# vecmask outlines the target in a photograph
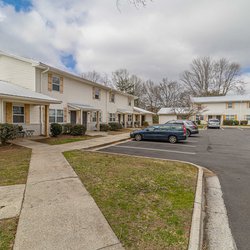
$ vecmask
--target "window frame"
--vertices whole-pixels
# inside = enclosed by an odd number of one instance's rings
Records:
[[[110,95],[110,101],[111,103],[115,103],[115,94],[111,92]],[[112,99],[112,97],[113,97],[113,98]]]
[[[63,123],[64,121],[64,110],[62,109],[49,109],[49,121],[50,125],[52,123]],[[54,112],[54,113],[52,116],[51,113],[53,110]],[[58,113],[61,113],[59,117]],[[53,118],[53,121],[51,121],[51,118]]]
[[[116,122],[116,114],[114,113],[109,113],[109,122]]]
[[[128,106],[132,106],[132,99],[130,98],[128,98]]]
[[[233,102],[228,102],[227,105],[228,110],[229,109],[233,109]]]
[[[61,81],[59,76],[53,75],[52,76],[52,91],[60,92],[61,85]],[[60,82],[58,83],[59,82],[54,82],[54,79],[56,79]],[[56,86],[56,89],[54,89],[54,86]]]
[[[98,100],[100,100],[101,94],[101,89],[99,88],[94,87],[93,90],[93,99]]]
[[[21,105],[13,105],[12,108],[12,120],[13,124],[24,124],[25,122],[25,107]],[[14,113],[14,108],[21,108],[23,111],[23,113]],[[23,121],[18,121],[16,122],[14,118],[15,117],[23,117]]]
[[[235,115],[227,115],[225,116],[226,120],[235,120]]]

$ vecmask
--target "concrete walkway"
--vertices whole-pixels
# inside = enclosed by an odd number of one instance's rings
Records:
[[[72,168],[63,156],[61,152],[74,149],[80,149],[97,146],[107,143],[113,142],[128,138],[128,134],[122,134],[104,137],[62,145],[51,146],[25,139],[17,142],[17,144],[33,149],[31,159],[29,172],[26,187],[23,205],[20,216],[14,247],[15,250],[34,250],[77,249],[94,250],[101,249],[114,250],[123,249],[119,241],[93,199],[89,194]]]

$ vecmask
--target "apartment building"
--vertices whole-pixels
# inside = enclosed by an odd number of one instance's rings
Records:
[[[145,120],[152,124],[152,114],[145,110],[134,107],[134,101],[136,97],[85,79],[73,74],[34,60],[8,54],[4,52],[0,52],[0,123],[8,122],[9,123],[19,124],[26,128],[35,130],[35,134],[49,135],[49,124],[54,122],[61,123],[82,124],[89,130],[99,130],[100,123],[117,122],[121,123],[125,127],[132,127],[136,124],[141,125]]]

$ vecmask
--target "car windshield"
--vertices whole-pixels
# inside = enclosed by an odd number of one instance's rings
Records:
[[[195,124],[191,121],[187,121],[185,122],[189,125],[193,125]]]
[[[217,119],[213,119],[209,120],[209,122],[219,122],[219,120]]]

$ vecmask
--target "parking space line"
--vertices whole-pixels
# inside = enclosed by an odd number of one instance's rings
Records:
[[[225,129],[221,127],[221,130],[225,130]]]
[[[185,154],[194,155],[197,153],[191,152],[180,151],[168,150],[159,149],[149,148],[140,147],[124,146],[115,146],[113,147],[120,148],[136,149],[144,150],[155,151],[165,152],[174,153]]]
[[[244,130],[241,128],[237,128],[242,131]]]
[[[169,144],[171,143],[167,144],[167,145],[171,146],[169,145],[174,146],[178,146],[176,145],[180,146],[194,148],[198,147],[196,146],[191,145],[179,144],[180,143],[176,144]],[[133,141],[133,143],[137,143],[139,142]],[[158,143],[153,143],[159,145],[161,144]],[[147,143],[150,144],[152,145],[152,142],[149,142],[151,143]],[[143,143],[145,143],[144,141]]]

